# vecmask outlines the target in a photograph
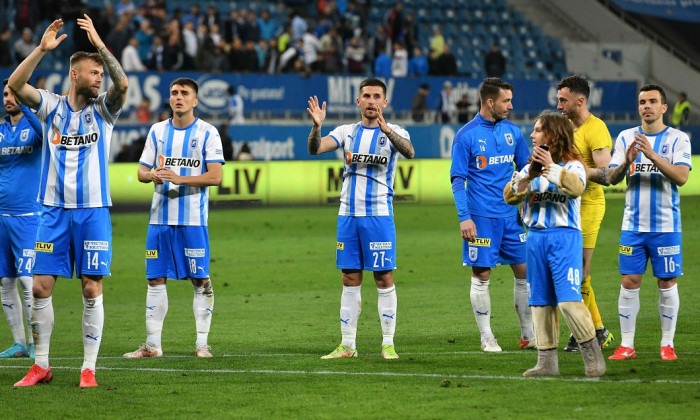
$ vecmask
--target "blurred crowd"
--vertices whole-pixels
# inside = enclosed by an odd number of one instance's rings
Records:
[[[188,9],[166,5],[166,0],[106,0],[102,7],[89,7],[89,2],[78,0],[0,0],[0,16],[4,16],[3,27],[0,37],[0,66],[9,67],[16,65],[34,49],[49,22],[58,17],[69,23],[86,12],[95,22],[101,37],[127,72],[142,71],[186,71],[264,73],[270,74],[287,73],[329,73],[374,74],[378,76],[443,75],[457,75],[456,61],[438,26],[420,28],[412,12],[405,12],[400,1],[387,8],[381,24],[369,28],[367,15],[370,0],[319,0],[310,6],[305,1],[219,2],[191,4]],[[79,28],[68,34],[75,50],[90,50],[89,42]],[[431,30],[430,45],[418,45],[419,30]],[[66,25],[66,31],[72,30],[72,26]]]

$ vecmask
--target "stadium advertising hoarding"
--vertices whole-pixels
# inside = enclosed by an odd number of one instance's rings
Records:
[[[177,77],[191,77],[199,83],[199,111],[204,115],[227,115],[228,85],[235,85],[245,104],[245,111],[268,111],[278,115],[306,113],[308,96],[314,95],[327,102],[329,112],[355,112],[360,83],[365,76],[344,76],[315,75],[307,78],[291,74],[273,76],[265,75],[181,73],[133,72],[128,74],[129,86],[123,112],[127,116],[140,104],[143,98],[149,99],[151,111],[157,112],[169,98],[169,83]],[[390,110],[401,112],[410,112],[412,99],[420,84],[427,83],[430,87],[428,102],[431,109],[437,109],[442,85],[446,79],[453,83],[452,100],[456,103],[463,94],[467,94],[473,103],[477,103],[480,80],[462,77],[386,78],[387,90]],[[592,86],[590,105],[593,111],[617,113],[621,114],[635,112],[636,82],[610,82],[600,81]],[[537,114],[542,110],[556,106],[556,81],[531,80],[512,81],[515,88],[514,108],[519,112]],[[34,76],[46,76],[46,89],[55,92],[67,92],[70,84],[67,72],[36,70]],[[9,78],[10,69],[0,70],[0,77]],[[103,91],[109,87],[111,80],[107,79],[103,85]]]
[[[629,12],[655,16],[660,18],[686,21],[691,22],[700,22],[700,2],[696,0],[612,0],[616,5]]]

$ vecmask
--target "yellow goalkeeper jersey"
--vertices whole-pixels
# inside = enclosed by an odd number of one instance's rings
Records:
[[[592,168],[596,167],[595,163],[592,156],[592,151],[605,148],[612,149],[612,141],[611,136],[606,125],[602,120],[591,114],[587,120],[579,127],[574,132],[574,145],[581,155],[586,166]],[[588,181],[585,189],[581,197],[581,202],[592,203],[604,203],[604,194],[601,185],[594,182]]]

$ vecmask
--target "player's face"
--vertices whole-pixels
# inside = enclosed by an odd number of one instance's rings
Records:
[[[3,93],[3,101],[5,110],[7,114],[13,116],[19,113],[20,109],[18,103],[14,94],[10,89],[8,85],[5,85]]]
[[[387,100],[385,97],[383,89],[379,86],[365,86],[360,93],[360,97],[357,100],[357,105],[360,107],[362,116],[368,119],[376,119],[378,116],[378,110],[383,110],[387,105]]]
[[[90,98],[95,98],[99,95],[99,91],[101,87],[104,74],[103,66],[89,59],[87,60],[83,60],[77,63],[71,73],[77,94]]]
[[[549,140],[546,136],[545,132],[542,129],[542,124],[540,120],[537,120],[534,125],[533,130],[530,136],[534,147],[538,147],[543,144],[545,145],[549,145]]]
[[[661,95],[659,91],[655,90],[640,92],[638,100],[638,110],[640,115],[645,123],[651,124],[660,119],[667,110],[668,106],[662,103]]]
[[[563,88],[557,91],[557,109],[563,113],[567,118],[572,119],[576,118],[578,114],[578,95],[573,94],[568,88]]]
[[[169,102],[173,112],[181,116],[190,112],[197,106],[198,100],[194,91],[190,86],[176,84],[171,87]]]
[[[511,90],[501,89],[499,95],[496,100],[488,99],[489,103],[490,112],[492,117],[495,121],[499,121],[508,118],[509,111],[513,109],[512,102],[513,94]]]

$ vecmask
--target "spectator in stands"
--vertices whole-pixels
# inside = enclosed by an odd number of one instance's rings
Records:
[[[414,53],[415,49],[418,45],[419,33],[419,28],[414,15],[412,12],[406,14],[403,25],[403,34],[404,42],[406,49],[410,55]]]
[[[255,50],[255,44],[253,40],[246,40],[242,54],[242,63],[241,70],[247,73],[254,72],[258,72],[260,68],[259,67],[258,58],[257,54]]]
[[[335,50],[339,53],[342,49],[343,43],[342,39],[338,33],[338,30],[336,26],[332,26],[327,33],[320,38],[320,42],[319,53],[325,55],[329,50],[331,44],[335,45]]]
[[[428,61],[420,47],[414,47],[413,57],[409,58],[408,67],[408,76],[424,76],[428,74],[429,68]]]
[[[382,52],[376,58],[374,64],[374,75],[377,77],[384,77],[386,78],[391,77],[392,65],[392,60],[390,56]]]
[[[265,72],[265,58],[267,54],[269,46],[268,40],[264,38],[261,38],[256,45],[255,48],[257,55],[259,64],[259,68],[261,72]]]
[[[220,31],[220,25],[216,24],[214,24],[210,27],[209,32],[209,36],[212,40],[214,44],[218,46],[223,39],[223,38]]]
[[[30,4],[30,0],[17,0],[14,2],[15,14],[14,18],[15,30],[19,31],[27,28],[34,30],[40,19],[39,14],[40,8],[35,4]]]
[[[438,106],[438,112],[436,118],[436,120],[438,115],[440,119],[436,122],[451,123],[452,119],[452,104],[451,99],[452,87],[453,87],[452,83],[448,80],[443,83],[443,87],[440,94],[440,100]]]
[[[394,7],[388,10],[383,19],[383,23],[386,28],[387,34],[394,44],[403,39],[403,25],[404,21],[403,12],[403,4],[400,2],[396,2]]]
[[[198,50],[200,50],[205,42],[209,37],[209,28],[205,25],[199,25],[197,28],[196,32],[197,40]]]
[[[235,38],[228,53],[230,66],[231,71],[236,72],[240,72],[244,70],[244,47],[241,38]]]
[[[14,45],[14,50],[15,58],[17,62],[21,62],[28,56],[33,52],[37,45],[33,40],[33,35],[32,30],[28,28],[24,28],[22,31],[21,37],[17,39]]]
[[[194,62],[195,70],[202,72],[215,72],[212,66],[212,59],[215,52],[215,46],[212,39],[207,36],[198,47],[196,56]],[[207,27],[201,24],[200,29]]]
[[[124,48],[122,52],[121,61],[122,67],[125,72],[137,72],[146,71],[147,69],[141,60],[138,53],[138,49],[139,41],[136,37],[132,37],[130,40],[128,45]]]
[[[380,54],[387,54],[387,55],[391,53],[391,40],[387,35],[384,27],[380,25],[376,29],[374,35],[370,38],[368,51],[369,53],[370,63],[373,69],[377,58]]]
[[[319,55],[318,54],[320,47],[320,41],[314,34],[311,28],[309,27],[302,37],[302,53],[304,65],[309,69],[315,72],[320,71]]]
[[[145,124],[151,124],[152,116],[150,108],[150,100],[144,96],[135,111],[136,118],[140,123]]]
[[[254,157],[249,146],[245,141],[241,147],[241,148],[236,156],[236,160],[241,161],[249,161],[254,160]]]
[[[336,74],[343,72],[343,66],[342,57],[340,52],[335,42],[331,42],[326,52],[322,54],[323,66],[323,73]]]
[[[456,103],[457,113],[457,118],[459,123],[465,124],[470,121],[470,111],[471,103],[467,94],[463,94],[460,100]]]
[[[224,49],[225,42],[222,38],[218,44],[214,44],[213,50],[209,57],[210,66],[210,70],[212,73],[219,74],[226,71],[230,71],[230,65],[228,57]],[[213,44],[213,39],[210,39],[212,42]]]
[[[228,161],[232,161],[234,159],[233,152],[233,143],[231,138],[229,134],[229,127],[228,123],[223,121],[218,129],[221,140],[224,160]]]
[[[269,46],[268,46],[264,61],[263,72],[269,74],[278,74],[279,57],[280,53],[278,47],[278,43],[277,38],[273,37],[269,41]]]
[[[129,25],[132,18],[128,15],[121,15],[115,26],[112,29],[107,36],[105,43],[116,57],[121,57],[123,49],[128,45],[130,37],[131,38]]]
[[[262,9],[260,13],[260,17],[257,18],[258,22],[259,30],[259,34],[261,39],[268,40],[275,36],[278,26],[277,22],[271,18],[270,11],[266,9]]]
[[[161,28],[167,21],[168,14],[167,13],[165,0],[145,0],[143,3],[141,8],[143,17],[149,20],[154,28]],[[107,8],[109,4],[105,4],[105,8]],[[111,3],[109,6],[111,7]]]
[[[148,53],[153,42],[153,38],[155,37],[155,32],[149,20],[145,19],[141,19],[141,22],[138,29],[135,31],[134,36],[138,41],[137,49],[139,58],[144,64],[148,59]]]
[[[505,72],[506,68],[506,59],[502,52],[501,53],[500,46],[496,40],[492,45],[490,50],[484,58],[484,68],[488,77],[502,77]]]
[[[401,41],[397,41],[393,43],[394,47],[394,52],[392,58],[392,77],[405,77],[408,73],[408,54]]]
[[[422,83],[419,87],[412,100],[411,112],[412,118],[414,122],[422,122],[426,120],[426,115],[429,109],[427,99],[429,94],[430,86],[426,83]]]
[[[239,125],[245,123],[244,112],[244,103],[242,97],[237,93],[236,86],[230,85],[227,90],[229,97],[228,105],[229,125]]]
[[[189,13],[186,14],[182,17],[181,22],[183,29],[187,27],[187,23],[192,23],[192,31],[195,32],[200,24],[203,23],[204,18],[200,14],[200,8],[197,3],[193,3],[190,7]]]
[[[127,16],[131,16],[137,9],[132,0],[120,0],[116,7],[116,13],[122,17]]]
[[[12,34],[10,28],[6,26],[2,30],[0,34],[0,67],[10,67],[13,65],[11,48],[10,43]]]
[[[231,44],[235,38],[239,38],[239,27],[238,20],[239,12],[237,9],[233,9],[230,13],[229,17],[224,23],[224,38],[228,44]]]
[[[329,31],[331,26],[332,26],[330,21],[326,18],[324,17],[320,17],[317,22],[316,26],[314,28],[314,33],[319,39]]]
[[[171,19],[166,32],[167,36],[167,42],[165,46],[165,56],[166,70],[173,71],[178,71],[182,69],[184,64],[184,57],[182,36],[180,28],[180,24],[177,18]],[[169,103],[167,103],[165,108],[170,109]]]
[[[431,57],[434,53],[435,58],[439,57],[444,51],[445,39],[443,35],[439,26],[434,24],[432,28],[434,33],[430,39],[430,47]]]
[[[219,12],[215,4],[211,3],[207,6],[207,10],[205,15],[203,18],[202,23],[206,26],[211,29],[215,25],[221,26],[222,21]]]
[[[672,116],[671,125],[676,128],[678,128],[681,126],[688,125],[690,110],[690,105],[687,100],[687,96],[685,92],[679,92],[678,102],[674,106]]]
[[[444,44],[443,49],[443,53],[438,56],[436,62],[436,74],[438,75],[453,76],[458,74],[457,69],[456,58],[451,52],[448,44]]]
[[[308,27],[308,23],[307,23],[302,14],[301,10],[295,10],[291,16],[291,24],[292,32],[291,32],[293,40],[297,40],[302,38]]]
[[[366,50],[357,37],[352,37],[349,44],[345,50],[345,60],[346,58],[348,72],[352,74],[362,74],[365,72]]]
[[[116,13],[114,5],[108,2],[104,4],[104,9],[94,20],[96,29],[98,33],[103,40],[106,40],[108,36],[112,31],[117,24],[120,18]]]
[[[148,69],[157,71],[161,72],[165,70],[165,60],[163,40],[160,36],[154,36],[152,44],[147,55],[147,59],[146,64]]]
[[[246,18],[243,24],[243,30],[241,36],[244,42],[250,41],[257,42],[260,38],[260,27],[258,21],[257,16],[253,10],[249,10],[246,15]]]
[[[292,32],[292,28],[290,24],[285,25],[284,30],[277,39],[277,47],[280,54],[284,52],[293,42]]]
[[[198,46],[198,39],[195,30],[195,26],[192,20],[190,19],[183,25],[182,35],[184,54],[183,56],[184,60],[182,70],[190,70],[194,69],[194,61],[197,54]]]

